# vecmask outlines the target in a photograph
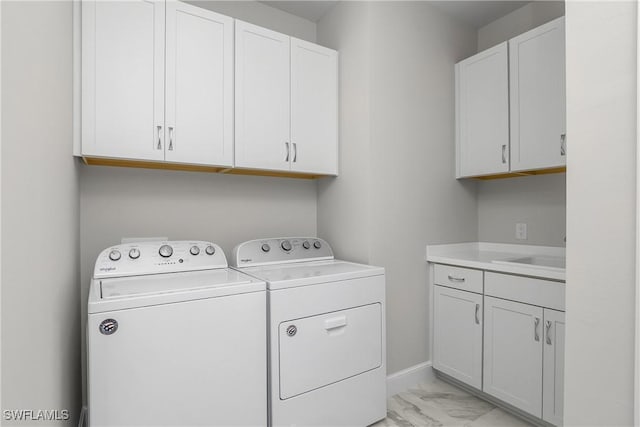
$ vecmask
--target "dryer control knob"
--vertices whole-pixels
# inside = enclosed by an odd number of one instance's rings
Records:
[[[266,243],[261,246],[261,250],[266,253],[270,251],[270,246]]]
[[[165,245],[167,244],[163,245],[159,248],[159,253],[162,257],[166,258],[170,257],[173,253],[173,248],[169,245]]]
[[[132,248],[129,252],[129,257],[132,259],[138,259],[140,256],[140,251],[136,248]]]
[[[112,250],[109,254],[109,259],[113,261],[118,261],[121,257],[121,253],[117,250]]]
[[[190,250],[191,255],[198,256],[200,252],[200,248],[199,247],[194,245],[194,246],[191,247]]]
[[[208,245],[205,249],[206,254],[211,255],[213,255],[215,253],[215,249],[214,246],[210,245]]]
[[[320,241],[315,241],[313,245],[315,247],[313,248],[320,249],[322,245],[321,245]]]
[[[304,249],[310,249],[310,243],[308,241],[304,241],[302,245]]]
[[[288,252],[291,251],[292,247],[292,246],[290,242],[291,241],[285,240],[281,243],[281,247],[284,251]]]

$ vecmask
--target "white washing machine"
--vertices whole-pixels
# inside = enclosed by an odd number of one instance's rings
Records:
[[[228,268],[226,258],[220,247],[210,242],[194,241],[173,241],[118,245],[104,250],[97,259],[88,299],[87,344],[88,370],[88,412],[89,426],[259,426],[267,423],[266,294],[264,282]]]
[[[271,426],[366,426],[384,418],[386,414],[385,276],[384,268],[335,260],[330,246],[323,240],[316,238],[272,238],[245,242],[235,247],[230,264],[240,271],[267,282],[269,329],[269,417]]]

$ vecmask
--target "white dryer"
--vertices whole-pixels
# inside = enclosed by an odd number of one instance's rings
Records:
[[[210,242],[194,241],[174,241],[118,245],[104,250],[97,259],[88,299],[87,344],[88,370],[88,412],[89,426],[198,426],[265,425],[267,421],[266,334],[266,295],[264,282],[228,268],[226,258],[220,247]]]
[[[385,278],[384,268],[335,260],[330,246],[323,240],[316,238],[274,238],[244,242],[236,247],[231,257],[231,265],[240,271],[267,282],[269,329],[269,417],[271,426],[366,426],[384,418],[386,414]]]

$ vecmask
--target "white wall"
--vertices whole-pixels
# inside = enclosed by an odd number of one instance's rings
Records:
[[[70,2],[2,2],[2,9],[2,180],[2,320],[2,409],[68,409],[71,415],[70,422],[7,422],[3,425],[68,425],[76,423],[80,406],[80,330],[78,259],[79,219],[77,166],[72,156],[72,10]]]
[[[476,35],[474,30],[459,24],[425,2],[399,2],[341,3],[318,22],[318,42],[340,50],[341,102],[341,176],[320,182],[318,196],[318,232],[335,246],[337,255],[386,267],[387,277],[387,352],[388,372],[393,373],[429,359],[427,273],[424,255],[425,244],[477,240],[475,183],[454,180],[454,97],[453,64],[476,51]]]
[[[603,425],[612,426],[633,426],[634,342],[634,295],[636,192],[636,59],[637,27],[636,2],[572,2],[567,3],[566,26],[567,54],[567,133],[573,141],[567,167],[567,216],[568,220],[566,305],[567,317],[565,376],[565,426]]]
[[[565,174],[550,175],[482,181],[478,183],[478,220],[479,240],[493,242],[559,246],[563,246],[566,233],[565,216],[566,195]],[[478,30],[478,52],[486,49],[552,20],[564,15],[565,6],[563,1],[537,1],[528,4],[483,27]],[[515,225],[519,221],[528,225],[528,240],[515,240]],[[575,141],[570,136],[569,141]]]
[[[210,240],[220,244],[227,254],[241,241],[263,237],[294,235],[317,235],[317,193],[315,181],[298,179],[136,169],[82,165],[80,169],[80,238],[81,258],[81,322],[84,331],[88,286],[96,257],[102,249],[120,242],[122,237],[140,237],[165,236],[171,239],[195,239]],[[202,2],[198,4],[231,16],[311,41],[315,41],[315,23],[258,3],[248,2]],[[81,343],[83,371],[85,373],[84,335]]]

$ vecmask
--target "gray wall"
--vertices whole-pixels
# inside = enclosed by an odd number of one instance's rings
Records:
[[[72,8],[70,2],[2,2],[2,179],[2,308],[2,409],[68,409],[71,414],[71,424],[76,423],[80,404],[80,315],[78,310],[80,297],[78,270],[79,208],[77,165],[72,156]],[[68,423],[35,421],[14,423],[21,425],[63,425]]]
[[[96,257],[102,249],[120,242],[122,237],[140,237],[165,236],[171,239],[202,239],[217,242],[228,255],[237,243],[253,238],[293,235],[316,235],[317,214],[316,182],[311,180],[136,169],[82,165],[80,169],[80,209],[81,317],[83,331],[86,318],[86,302],[89,282]],[[253,2],[201,2],[205,7],[221,7],[221,13],[313,41],[315,37],[315,24],[287,13]],[[83,371],[85,373],[84,335],[81,344]],[[83,391],[87,384],[83,380]]]
[[[568,220],[566,309],[567,322],[565,376],[565,406],[564,421],[567,426],[605,425],[610,426],[633,426],[634,346],[634,298],[636,211],[636,156],[637,144],[636,117],[637,2],[624,2],[568,2],[566,19],[567,63],[567,132],[576,143],[572,145],[567,170],[567,214]]]
[[[483,181],[478,184],[478,219],[479,241],[507,243],[518,243],[557,246],[563,246],[566,233],[566,195],[565,174],[550,175]],[[559,17],[564,15],[565,9],[564,2],[552,1],[540,1],[530,3],[483,27],[478,30],[478,51],[481,51]],[[515,226],[516,222],[525,222],[528,226],[528,240],[515,240]]]
[[[352,3],[340,3],[318,22],[318,41],[341,51],[340,61],[341,91],[341,176],[320,182],[318,196],[318,233],[332,242],[338,255],[383,266],[387,274],[387,350],[388,372],[393,373],[429,359],[427,269],[424,259],[425,244],[477,240],[475,183],[454,180],[454,97],[453,64],[476,51],[476,35],[474,30],[457,23],[425,2],[384,2]]]

